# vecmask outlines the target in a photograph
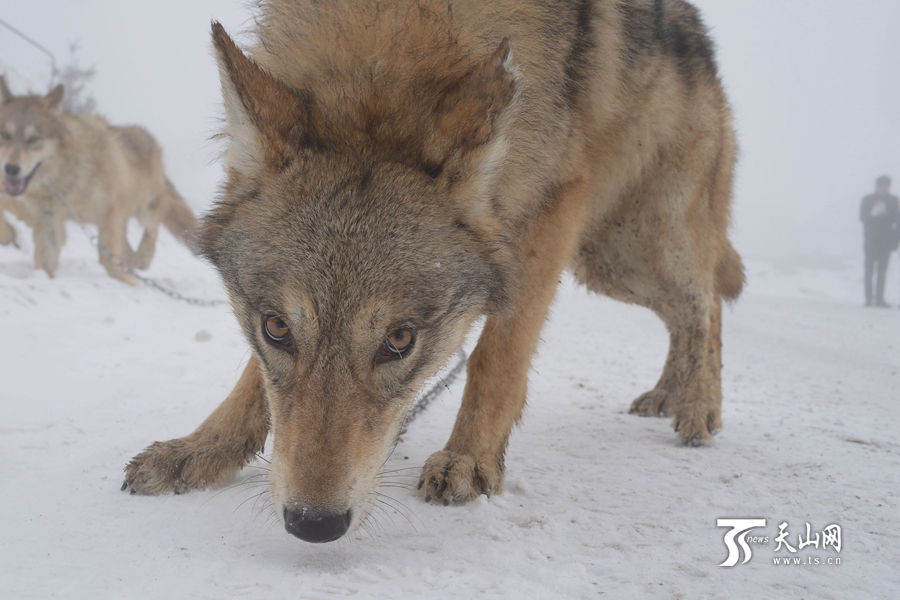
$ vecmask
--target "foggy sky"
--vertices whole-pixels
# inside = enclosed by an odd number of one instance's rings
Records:
[[[816,254],[859,256],[862,244],[858,210],[860,198],[873,190],[875,177],[886,172],[895,178],[894,193],[900,189],[900,3],[895,0],[696,0],[718,48],[720,72],[734,109],[741,149],[735,192],[735,215],[732,238],[741,254],[758,257]],[[52,50],[61,66],[69,61],[69,42],[78,41],[81,65],[97,68],[92,90],[100,112],[116,124],[142,124],[162,143],[170,176],[197,209],[209,203],[221,172],[211,163],[217,148],[205,141],[216,129],[221,110],[216,69],[209,45],[209,22],[215,17],[232,33],[248,27],[250,14],[243,1],[207,0],[138,2],[133,0],[30,0],[23,2],[3,1],[0,17]],[[14,92],[45,91],[51,70],[47,58],[0,27],[0,71],[6,71]]]

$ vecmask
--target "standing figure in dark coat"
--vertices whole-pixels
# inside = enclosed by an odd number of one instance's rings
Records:
[[[875,193],[863,198],[860,210],[860,217],[864,225],[865,247],[865,290],[866,306],[889,307],[884,298],[885,275],[892,250],[896,249],[900,240],[900,202],[897,197],[889,194],[891,181],[887,175],[877,178]],[[872,278],[877,269],[876,288],[873,296]]]

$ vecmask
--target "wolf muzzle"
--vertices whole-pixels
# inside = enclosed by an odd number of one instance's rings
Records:
[[[37,163],[27,175],[22,176],[20,166],[12,163],[7,163],[4,168],[4,188],[9,195],[14,197],[22,194],[26,189],[32,177],[41,163]]]

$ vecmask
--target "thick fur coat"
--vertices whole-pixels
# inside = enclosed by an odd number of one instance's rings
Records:
[[[729,206],[736,147],[729,108],[719,80],[710,41],[694,7],[680,0],[328,1],[274,0],[260,3],[256,44],[245,55],[217,23],[212,29],[225,99],[228,177],[219,202],[204,219],[199,244],[221,273],[253,354],[236,389],[197,431],[185,438],[154,444],[127,465],[125,488],[152,494],[221,484],[260,450],[269,432],[273,434],[270,480],[273,508],[289,532],[307,541],[331,541],[367,519],[385,460],[408,408],[425,380],[451,357],[476,319],[488,316],[478,344],[469,361],[466,389],[450,440],[425,463],[418,485],[427,501],[459,502],[503,491],[505,445],[525,406],[529,366],[561,273],[568,268],[591,290],[652,308],[665,322],[671,335],[670,351],[659,383],[630,406],[634,414],[671,416],[681,441],[706,444],[721,426],[721,301],[737,297],[744,281],[740,258],[728,242]]]

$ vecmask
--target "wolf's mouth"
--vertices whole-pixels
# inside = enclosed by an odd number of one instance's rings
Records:
[[[38,163],[26,177],[13,177],[7,176],[4,180],[4,188],[9,195],[14,197],[24,193],[32,177],[41,163]]]

